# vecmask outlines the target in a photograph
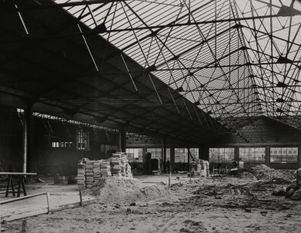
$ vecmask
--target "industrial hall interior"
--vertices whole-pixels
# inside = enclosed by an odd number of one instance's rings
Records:
[[[298,233],[301,226],[301,0],[0,0],[0,233],[206,233],[252,233]]]

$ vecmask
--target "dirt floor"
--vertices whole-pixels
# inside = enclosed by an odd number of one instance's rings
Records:
[[[103,199],[96,203],[84,207],[65,210],[48,215],[44,215],[2,224],[2,232],[55,233],[53,232],[92,233],[103,232],[108,233],[112,232],[116,233],[135,232],[139,233],[150,232],[154,233],[167,232],[185,232],[189,233],[208,232],[262,232],[266,233],[271,232],[275,233],[288,232],[300,232],[301,226],[301,201],[294,201],[281,196],[272,196],[272,191],[289,185],[282,180],[259,181],[250,175],[242,178],[232,177],[200,179],[183,179],[173,185],[168,191],[165,185],[158,182],[155,189],[154,184],[150,184],[150,188],[144,184],[143,191],[137,194],[137,190],[130,188],[136,186],[135,182],[130,182],[125,196],[119,193],[124,187],[118,183],[119,190],[115,186],[110,194],[102,198],[118,194],[116,199],[111,197],[109,203]],[[136,199],[127,198],[135,194]],[[124,203],[122,197],[126,200]]]

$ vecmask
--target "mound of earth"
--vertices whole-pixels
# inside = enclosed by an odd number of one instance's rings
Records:
[[[121,177],[116,177],[112,176],[114,177],[109,177],[103,180],[100,185],[95,185],[92,189],[87,191],[91,194],[96,195],[100,203],[107,203],[105,204],[114,203],[127,204],[142,200],[156,199],[157,198],[163,197],[169,194],[168,190],[162,185],[151,185],[143,187],[143,185],[140,181],[136,179],[132,179]]]

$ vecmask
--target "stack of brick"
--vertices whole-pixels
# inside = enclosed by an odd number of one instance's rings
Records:
[[[112,175],[115,176],[121,177],[122,175],[122,167],[123,165],[121,163],[121,154],[119,153],[115,153],[112,155],[111,162],[111,167],[112,165],[111,169]]]
[[[86,161],[85,170],[86,186],[87,188],[91,188],[93,186],[94,182],[94,175],[93,171],[94,165],[94,161],[92,160],[88,160]]]
[[[79,165],[78,163],[77,174],[77,181],[79,189],[84,189],[85,187],[85,165],[81,163]]]
[[[133,178],[133,177],[130,164],[127,162],[126,167],[126,174],[125,172],[126,175],[125,176],[129,178]]]
[[[131,166],[130,166],[128,161],[127,154],[122,152],[118,152],[120,153],[115,153],[112,155],[111,162],[113,166],[112,169],[112,174],[116,176],[119,176],[132,178]]]
[[[112,176],[111,169],[110,161],[106,160],[100,160],[100,171],[101,177],[105,177]]]
[[[100,168],[101,162],[99,160],[95,160],[97,161],[94,161],[93,166],[93,173],[94,183],[99,183],[101,179],[101,173]]]
[[[124,153],[120,153],[121,168],[121,172],[122,176],[127,177],[127,166],[128,162],[127,155]]]
[[[89,189],[98,184],[102,181],[102,179],[110,176],[127,177],[132,178],[131,167],[128,162],[127,155],[124,153],[114,153],[110,159],[106,160],[107,159],[101,160],[95,160],[83,159],[79,162],[78,167],[77,181],[80,189],[88,188]]]

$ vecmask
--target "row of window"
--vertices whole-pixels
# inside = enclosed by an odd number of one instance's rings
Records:
[[[284,162],[290,163],[297,162],[298,160],[298,148],[296,147],[275,147],[276,148],[271,148],[271,152],[270,150],[271,156],[271,162],[280,163],[286,163]]]
[[[143,149],[141,148],[128,148],[127,147],[126,152],[128,156],[128,160],[131,162],[142,162],[143,160]],[[187,163],[188,161],[188,149],[184,148],[175,148],[175,162],[178,163]],[[160,148],[147,148],[146,151],[150,153],[151,153],[151,158],[160,160],[162,157],[162,149]],[[198,158],[198,148],[190,148],[189,151],[194,158]],[[166,148],[166,161],[170,161],[170,148]]]
[[[294,163],[298,162],[298,147],[270,147],[270,162],[275,163]],[[243,148],[239,148],[239,158],[243,161],[247,163],[264,163],[265,159],[266,149],[263,147],[259,147],[255,148],[255,147],[248,148],[247,146]],[[234,160],[234,148],[209,148],[209,158],[210,162],[221,163],[232,163]]]
[[[89,137],[89,133],[82,130],[78,130],[77,132],[76,139],[76,149],[79,150],[89,150],[90,148]],[[58,141],[56,140],[51,142],[51,147],[54,148],[72,148],[73,146],[73,142],[67,141]]]
[[[59,142],[53,141],[51,145],[52,148],[72,148],[72,142]]]
[[[270,147],[270,162],[275,163],[294,163],[298,162],[298,147]],[[239,149],[239,158],[243,161],[247,163],[264,163],[265,159],[266,149],[263,147],[244,147]],[[209,148],[209,158],[210,162],[221,163],[232,163],[234,160],[234,148]],[[90,150],[89,134],[81,130],[77,131],[76,149],[81,150]],[[128,158],[130,162],[143,162],[143,148],[127,148],[126,153],[128,154]],[[188,163],[188,149],[184,148],[175,148],[175,163]],[[59,141],[52,141],[51,146],[53,148],[73,148],[73,143],[69,141],[57,142]],[[147,148],[147,152],[151,153],[151,159],[161,159],[162,155],[162,148]],[[100,145],[100,151],[116,151],[118,150],[117,146],[109,145]],[[194,158],[198,158],[198,148],[190,148],[189,151]],[[170,161],[170,150],[168,147],[166,150],[166,161]]]
[[[51,142],[51,147],[54,148],[76,148],[77,150],[81,150],[86,151],[90,150],[90,146],[89,133],[82,130],[78,130],[77,132],[76,139],[76,143],[74,147],[73,142],[69,141],[57,141],[57,139]],[[118,151],[118,146],[114,145],[101,144],[100,147],[100,151],[101,153],[105,153],[109,151]]]

